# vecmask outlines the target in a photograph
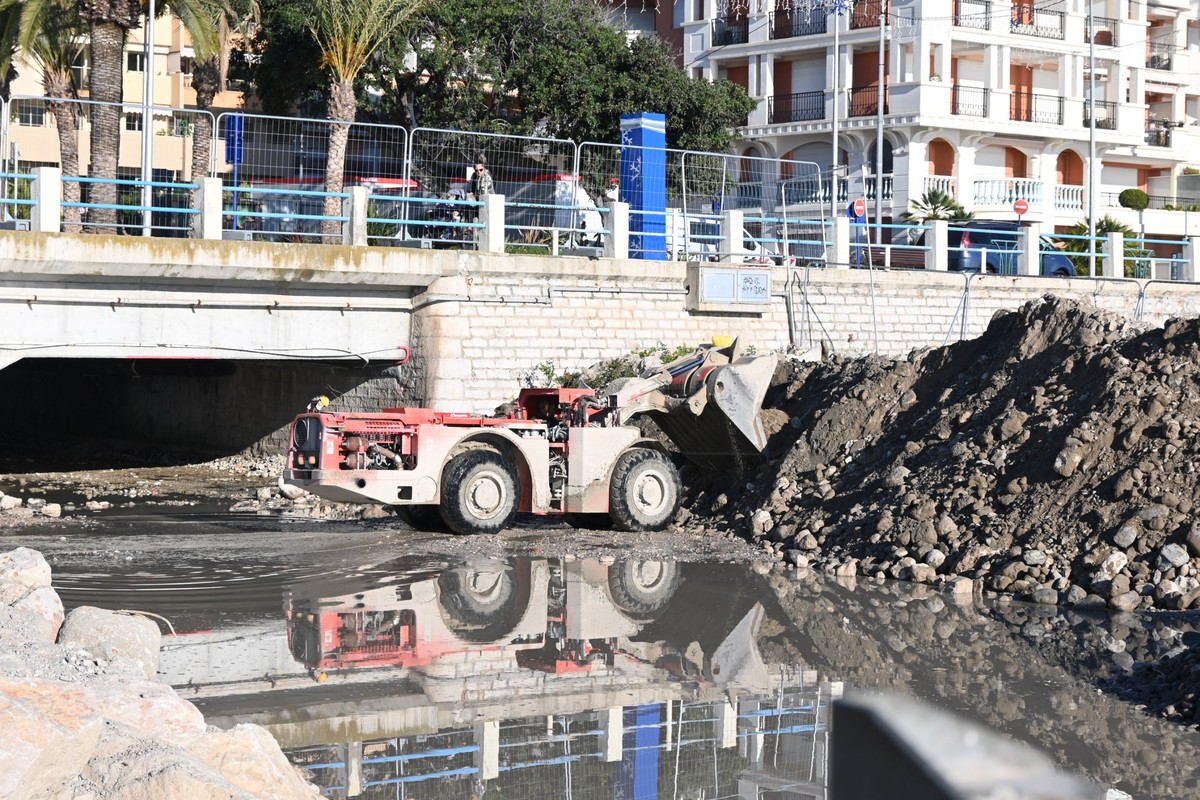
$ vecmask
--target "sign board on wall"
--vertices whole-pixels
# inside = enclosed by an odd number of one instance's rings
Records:
[[[711,311],[741,311],[761,314],[770,303],[771,279],[771,270],[769,266],[763,267],[744,265],[710,265],[692,261],[688,266],[688,310]]]

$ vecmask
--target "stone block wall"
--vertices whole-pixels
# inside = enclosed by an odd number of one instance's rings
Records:
[[[686,265],[674,262],[599,261],[463,254],[457,275],[440,279],[414,300],[412,387],[416,402],[454,411],[489,412],[518,392],[522,375],[543,362],[551,362],[558,371],[575,370],[662,342],[669,347],[708,341],[715,335],[741,336],[760,350],[775,348],[802,351],[824,347],[840,354],[876,353],[900,357],[915,348],[940,345],[980,335],[996,312],[1013,308],[1046,294],[1063,295],[1158,326],[1171,317],[1200,314],[1200,298],[1190,284],[1106,280],[987,276],[922,271],[814,270],[774,270],[771,303],[756,313],[690,313],[686,308]]]

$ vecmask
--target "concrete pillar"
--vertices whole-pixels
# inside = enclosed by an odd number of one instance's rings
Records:
[[[31,197],[33,203],[31,207],[30,230],[38,232],[52,232],[57,233],[61,231],[62,211],[62,174],[60,168],[48,167],[36,167],[32,170]]]
[[[475,743],[480,748],[474,755],[474,765],[479,771],[477,777],[481,780],[492,780],[499,777],[499,753],[500,749],[499,734],[499,720],[488,720],[474,726]]]
[[[926,243],[929,248],[925,253],[925,269],[933,271],[948,271],[948,259],[949,223],[945,220],[930,220],[931,230],[926,233]]]
[[[363,791],[363,782],[362,765],[363,751],[362,744],[359,740],[345,743],[344,763],[346,768],[346,794],[348,798],[359,797]]]
[[[715,705],[714,738],[719,748],[724,749],[735,747],[737,743],[737,710],[733,701],[718,701]]]
[[[364,246],[368,245],[367,222],[369,203],[369,188],[361,186],[350,187],[349,193],[350,197],[343,201],[343,216],[348,218],[343,224],[343,244],[351,246]]]
[[[1189,236],[1184,249],[1184,257],[1177,279],[1181,281],[1195,281],[1200,274],[1200,236]]]
[[[462,412],[476,411],[465,396],[464,380],[470,376],[470,363],[464,356],[463,343],[470,334],[470,318],[463,314],[463,302],[470,299],[469,288],[465,276],[443,276],[430,284],[425,291],[415,296],[411,327],[412,358],[410,362],[413,375],[418,377],[408,404],[436,408],[443,411]]]
[[[975,186],[977,146],[959,146],[956,153],[955,186],[955,199],[968,211],[974,211],[975,195]],[[1003,101],[1007,104],[1007,95]]]
[[[1104,243],[1100,272],[1105,277],[1124,277],[1124,247],[1123,234],[1119,232],[1112,232],[1107,235],[1107,239]]]
[[[629,259],[629,225],[630,215],[628,203],[611,200],[608,223],[609,233],[604,242],[604,258]]]
[[[600,750],[605,761],[611,763],[622,761],[622,745],[624,732],[623,717],[623,708],[619,707],[603,709],[598,712],[602,732],[600,736]]]
[[[718,255],[718,260],[727,263],[735,260],[735,253],[740,253],[744,248],[744,211],[737,209],[728,209],[723,212],[721,221],[722,233],[720,244],[721,251]],[[740,261],[740,255],[736,260]]]
[[[832,231],[833,237],[826,255],[827,266],[836,269],[848,269],[850,258],[850,244],[851,238],[850,221],[846,216],[840,214],[833,219]]]
[[[1041,261],[1040,248],[1041,223],[1031,222],[1021,231],[1020,242],[1021,251],[1018,258],[1017,269],[1017,274],[1024,276],[1035,276],[1041,273],[1040,265]]]
[[[496,193],[485,197],[479,211],[479,218],[482,228],[477,230],[479,252],[496,253],[504,253],[505,197]]]
[[[210,177],[202,177],[197,180],[198,187],[195,197],[195,209],[197,213],[196,238],[210,240],[222,240],[223,214],[223,186],[220,178]]]

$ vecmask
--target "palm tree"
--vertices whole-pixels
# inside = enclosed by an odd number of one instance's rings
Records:
[[[205,0],[216,33],[217,47],[215,52],[207,53],[197,50],[192,73],[192,87],[196,93],[196,107],[203,112],[210,112],[217,93],[225,89],[231,52],[235,37],[247,35],[250,24],[258,20],[260,11],[258,3],[254,0]],[[192,133],[193,144],[192,157],[192,177],[194,181],[210,173],[212,155],[211,148],[213,139],[212,122],[209,113],[196,114]],[[199,215],[193,218],[193,229],[199,225]]]
[[[329,135],[324,189],[328,193],[341,193],[344,186],[343,174],[350,122],[354,122],[357,103],[353,82],[373,53],[402,22],[419,10],[425,0],[318,0],[313,9],[309,27],[322,53],[322,66],[330,69],[330,89],[328,115],[332,121]],[[341,216],[341,204],[339,198],[325,197],[324,214],[327,218]],[[332,219],[322,221],[322,234],[337,235],[341,224]]]
[[[140,25],[143,13],[142,0],[74,0],[80,19],[87,24],[90,36],[91,62],[89,77],[89,98],[97,103],[91,108],[90,177],[102,180],[92,186],[91,197],[94,203],[115,205],[117,197],[116,177],[119,153],[121,104],[123,100],[124,49],[128,31]],[[201,0],[173,0],[169,8],[188,31],[197,50],[208,52],[216,49],[215,30]],[[101,224],[115,225],[116,209],[91,209],[88,220]],[[152,64],[146,64],[145,79],[153,80]],[[54,0],[27,0],[27,6],[50,2]],[[143,125],[152,125],[152,119],[144,119]]]
[[[973,218],[973,213],[965,211],[964,207],[952,196],[940,189],[929,189],[919,198],[911,201],[911,208],[900,215],[902,220],[912,223],[922,223],[932,220],[964,221]]]
[[[51,0],[35,3],[23,3],[17,0],[0,3],[0,9],[17,11],[20,17],[17,41],[20,47],[37,62],[41,69],[44,95],[51,100],[46,104],[54,118],[59,140],[61,172],[66,176],[79,175],[78,130],[79,105],[71,101],[78,95],[70,72],[72,67],[87,45],[83,42],[84,26],[75,11],[73,0]],[[64,232],[79,232],[80,209],[72,205],[80,200],[80,183],[66,180],[62,188],[62,219]]]
[[[1136,232],[1130,227],[1108,215],[1105,215],[1096,220],[1095,237],[1102,242],[1111,233],[1122,233],[1124,240],[1123,272],[1125,277],[1148,277],[1149,257],[1153,255],[1150,251],[1143,249],[1138,241]],[[1067,229],[1062,249],[1068,252],[1078,275],[1089,275],[1090,247],[1089,224],[1084,219]],[[1100,245],[1096,245],[1098,253]]]

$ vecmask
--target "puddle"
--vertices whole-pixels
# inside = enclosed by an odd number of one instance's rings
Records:
[[[191,526],[132,520],[96,551],[81,540],[33,542],[55,563],[55,584],[67,603],[142,609],[171,617],[180,635],[164,638],[162,675],[221,728],[249,721],[265,726],[328,797],[497,798],[686,798],[713,797],[794,798],[827,796],[831,701],[859,690],[886,690],[968,718],[1041,749],[1062,769],[1142,799],[1200,797],[1200,734],[1153,719],[1096,688],[1125,652],[1150,659],[1171,652],[1195,618],[1071,614],[1016,604],[957,603],[917,586],[789,582],[739,565],[626,558],[582,559],[521,555],[467,558],[405,552],[404,537],[382,546],[375,535],[294,534],[274,520],[241,527],[207,518]]]

